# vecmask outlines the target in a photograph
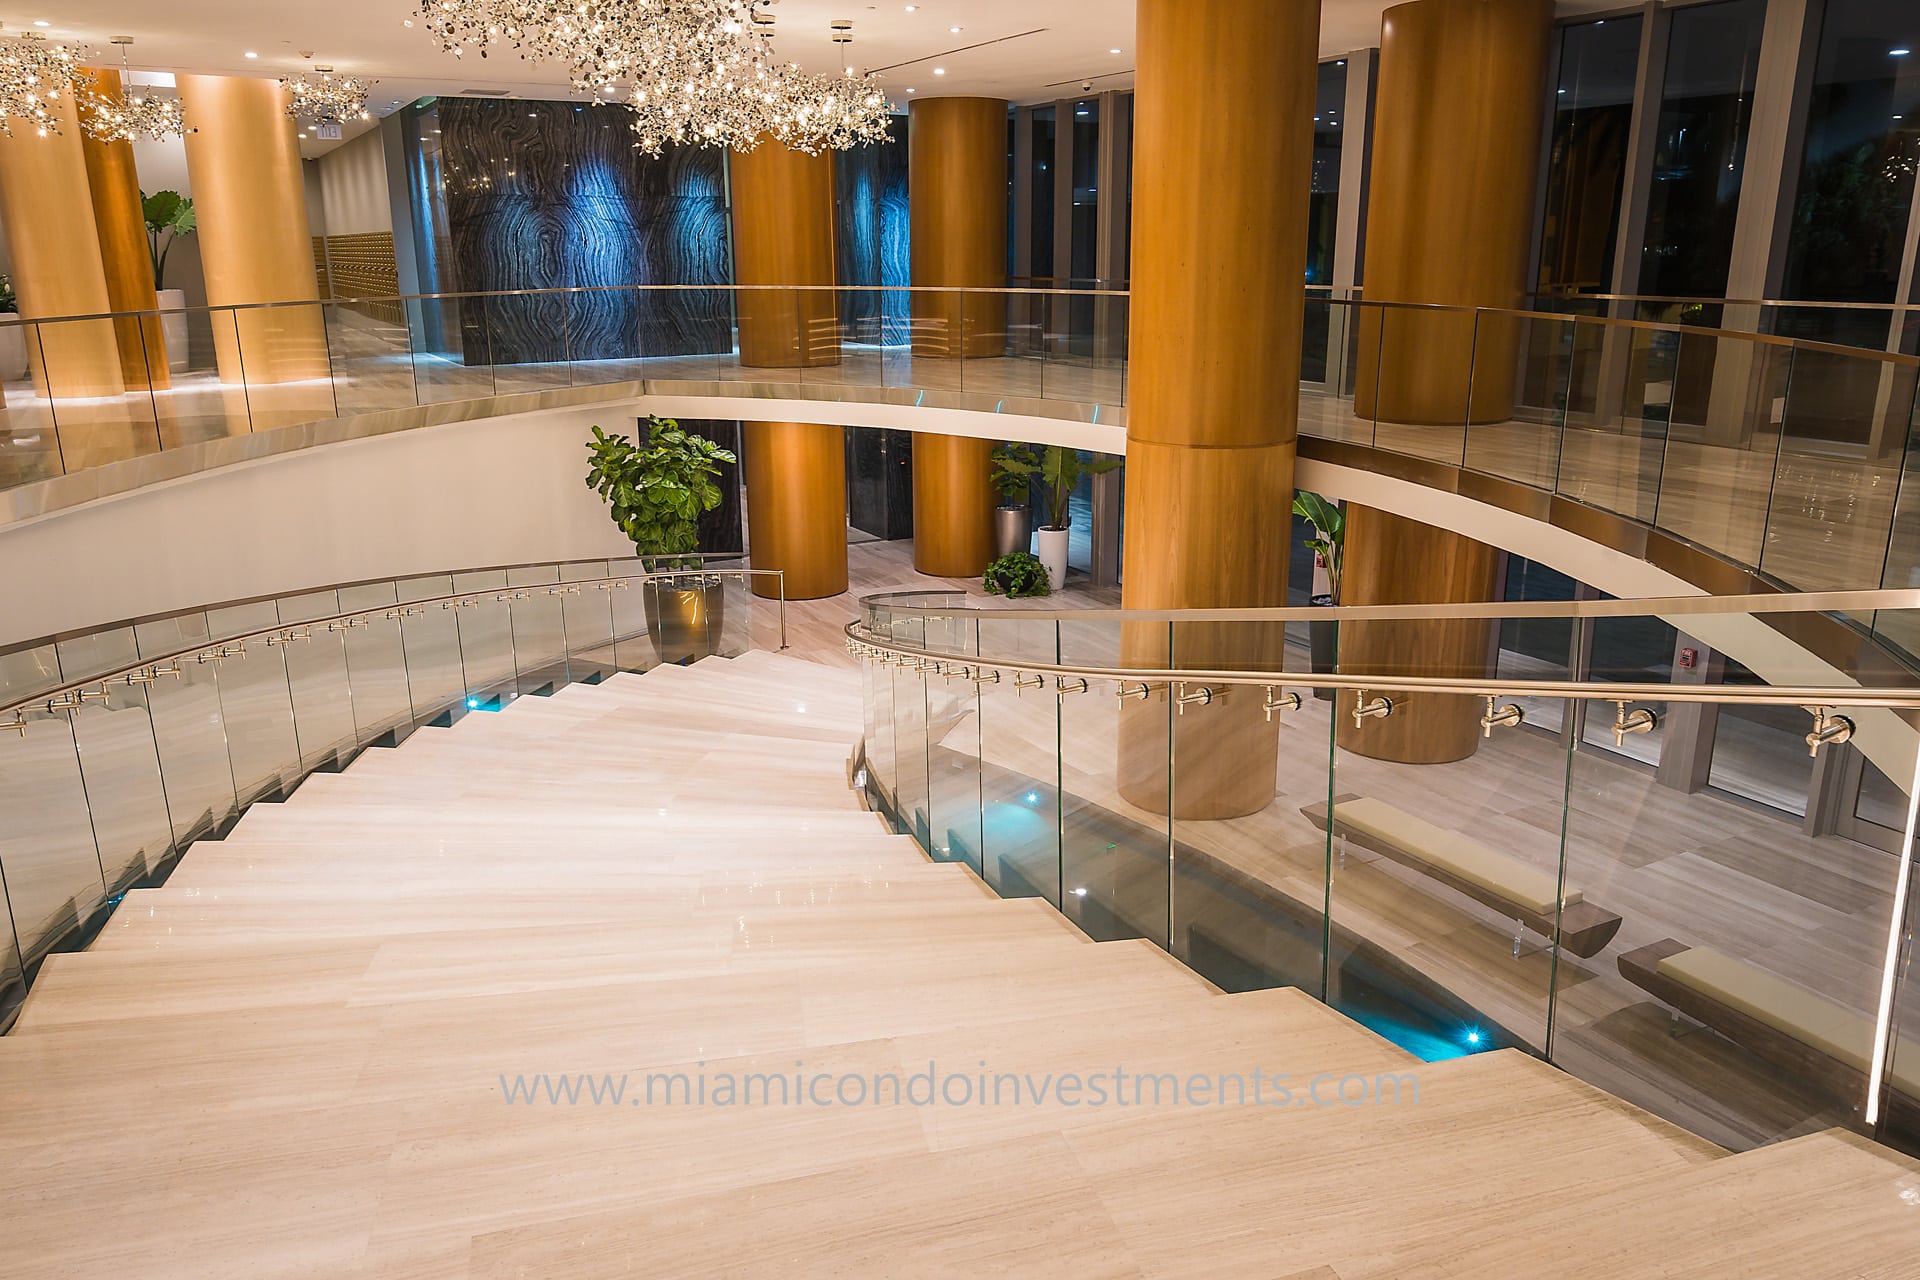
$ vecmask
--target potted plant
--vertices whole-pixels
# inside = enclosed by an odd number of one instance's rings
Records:
[[[165,268],[170,251],[176,241],[194,232],[198,222],[193,201],[175,191],[165,190],[148,195],[142,192],[142,214],[148,231],[158,308],[165,313],[160,320],[170,371],[181,372],[187,368],[189,343],[184,291],[165,287]]]
[[[1338,505],[1313,492],[1298,491],[1294,499],[1293,512],[1312,526],[1312,535],[1303,540],[1304,546],[1315,554],[1314,578],[1310,604],[1317,607],[1337,607],[1340,591],[1345,531],[1344,514]],[[1310,650],[1312,670],[1317,673],[1332,673],[1337,670],[1337,623],[1330,621],[1309,623]],[[1331,688],[1321,688],[1314,691],[1321,700],[1332,700]]]
[[[1031,477],[1038,469],[1039,459],[1031,445],[1009,442],[994,451],[992,482],[1002,501],[995,509],[995,556],[999,558],[1030,550],[1032,545]]]
[[[1047,522],[1039,529],[1037,539],[1039,558],[1048,571],[1050,582],[1056,590],[1065,584],[1070,530],[1070,498],[1083,475],[1107,473],[1123,465],[1119,459],[1097,459],[1083,461],[1077,450],[1057,445],[1047,445],[1038,460],[1009,458],[1004,465],[1008,470],[1027,475],[1038,474],[1042,482]]]
[[[0,381],[16,381],[26,378],[28,370],[28,351],[26,343],[26,326],[17,320],[17,297],[9,275],[0,274],[0,315],[13,316],[14,320],[0,323]]]
[[[675,420],[648,415],[646,444],[637,445],[624,435],[607,435],[596,425],[587,447],[591,463],[585,484],[609,504],[611,519],[633,543],[646,573],[674,572],[671,578],[651,579],[642,588],[647,624],[662,663],[686,664],[717,651],[722,632],[724,599],[720,579],[703,573],[703,562],[697,557],[699,517],[721,505],[724,494],[716,480],[724,465],[736,462],[735,455],[697,434],[683,430]]]
[[[1017,551],[999,557],[988,566],[983,576],[983,585],[989,594],[1006,596],[1010,598],[1041,597],[1050,595],[1051,589],[1046,570],[1037,556],[1025,551]]]

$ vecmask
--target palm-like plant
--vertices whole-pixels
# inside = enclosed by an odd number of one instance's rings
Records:
[[[167,258],[175,241],[194,232],[197,225],[197,216],[192,199],[181,196],[177,191],[165,190],[149,195],[142,193],[142,214],[148,233],[156,290],[164,290],[164,275]]]
[[[1305,540],[1304,545],[1319,555],[1327,570],[1330,594],[1337,604],[1339,599],[1345,534],[1343,510],[1319,494],[1307,491],[1297,491],[1293,505],[1293,512],[1308,522],[1314,528],[1314,536]]]

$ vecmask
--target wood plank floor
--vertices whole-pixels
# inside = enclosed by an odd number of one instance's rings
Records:
[[[1041,901],[998,899],[962,866],[934,864],[863,810],[847,783],[848,753],[861,734],[860,676],[844,668],[759,652],[527,699],[364,755],[342,775],[311,778],[286,804],[255,806],[225,841],[196,844],[164,886],[129,894],[92,949],[53,957],[0,1050],[1,1275],[147,1277],[487,1277],[921,1275],[1364,1277],[1536,1274],[1543,1247],[1572,1275],[1808,1276],[1828,1242],[1851,1274],[1896,1276],[1920,1213],[1920,1165],[1839,1134],[1732,1156],[1515,1051],[1427,1065],[1291,988],[1224,995],[1148,941],[1092,942]],[[577,1102],[536,1089],[592,1078]]]

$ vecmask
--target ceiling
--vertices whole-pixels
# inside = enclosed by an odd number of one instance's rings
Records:
[[[286,75],[318,62],[377,81],[369,103],[378,116],[419,97],[485,89],[545,100],[567,97],[565,80],[550,66],[525,62],[510,51],[456,59],[444,53],[416,22],[418,0],[0,0],[6,31],[19,31],[46,21],[46,35],[88,41],[98,62],[111,58],[110,37],[132,35],[131,63],[136,69],[264,76]],[[882,0],[776,0],[781,54],[816,72],[846,66],[879,73],[897,103],[915,96],[985,95],[1031,103],[1074,94],[1090,81],[1096,90],[1132,88],[1134,13],[1133,0]],[[1385,0],[1323,0],[1321,55],[1330,56],[1376,44]],[[852,19],[856,39],[843,59],[828,37],[830,20]],[[1620,7],[1620,0],[1560,0],[1562,13]],[[325,148],[309,142],[309,155]]]

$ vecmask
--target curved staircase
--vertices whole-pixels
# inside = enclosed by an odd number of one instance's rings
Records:
[[[1920,1228],[1920,1165],[1846,1133],[1819,1133],[1733,1157],[1516,1051],[1426,1065],[1295,990],[1223,995],[1147,941],[1089,942],[1040,900],[998,900],[960,865],[935,865],[863,810],[847,776],[862,717],[856,673],[760,653],[563,689],[363,754],[344,774],[313,776],[284,804],[255,806],[224,841],[197,843],[163,887],[129,893],[89,951],[52,956],[0,1051],[0,1163],[9,1180],[0,1273],[23,1276],[450,1277],[925,1275],[1364,1277],[1911,1276]],[[1187,1103],[1050,1098],[1042,1105],[795,1103],[651,1105],[638,1097],[645,1076],[790,1078],[871,1081],[936,1068],[941,1078],[1126,1076],[1186,1082]],[[1289,1076],[1290,1105],[1200,1104],[1193,1077]],[[1312,1106],[1302,1091],[1323,1072],[1348,1094],[1397,1090],[1399,1101]],[[557,1099],[552,1080],[626,1080],[620,1102]],[[542,1075],[549,1093],[511,1103],[505,1094]]]

